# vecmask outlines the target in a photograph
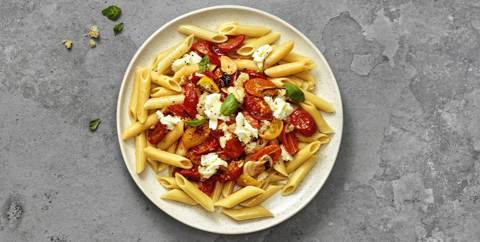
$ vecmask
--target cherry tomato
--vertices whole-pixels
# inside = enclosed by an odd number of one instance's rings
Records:
[[[260,72],[256,72],[252,70],[245,70],[242,72],[244,72],[248,74],[250,78],[260,78],[265,79],[267,78],[264,74]]]
[[[174,173],[178,173],[177,172],[182,175],[186,178],[191,181],[199,181],[201,180],[201,176],[199,172],[198,171],[197,167],[193,167],[190,169],[183,169],[179,168],[175,169]]]
[[[233,137],[227,141],[225,145],[224,152],[224,153],[228,158],[233,159],[239,158],[244,152],[244,147],[243,147],[241,142],[235,137]]]
[[[230,181],[234,181],[238,179],[243,172],[243,162],[239,161],[234,161],[230,162],[226,171],[220,175],[220,181],[225,182]]]
[[[198,76],[194,74],[192,75],[191,75],[189,79],[191,83],[192,82],[193,84],[197,84],[198,80],[200,80],[200,76]]]
[[[255,161],[259,160],[262,156],[267,155],[269,155],[272,159],[274,162],[279,160],[279,159],[281,155],[281,149],[279,145],[277,144],[271,144],[260,149],[253,154],[250,155],[245,158],[245,161],[251,161],[249,160]]]
[[[297,131],[306,136],[311,136],[316,132],[317,128],[316,124],[312,116],[302,108],[297,108],[288,118],[288,122],[292,124]]]
[[[201,180],[198,184],[199,191],[200,190],[206,194],[210,196],[214,190],[217,179],[218,181],[218,176],[215,175],[206,180],[202,181]]]
[[[245,35],[240,35],[236,36],[231,36],[226,42],[219,44],[217,44],[217,46],[223,53],[234,51],[238,49],[241,46],[245,39]]]
[[[288,133],[284,132],[286,131],[286,126],[288,125],[283,125],[285,126],[283,129],[281,134],[280,135],[280,139],[285,149],[289,154],[294,155],[298,150],[298,140],[295,135],[294,132],[294,131]]]
[[[221,64],[219,56],[214,53],[213,51],[209,51],[207,55],[209,59],[209,61],[212,65],[213,64],[217,66],[220,66]]]
[[[183,104],[176,104],[172,105],[169,105],[167,108],[166,113],[170,113],[176,116],[178,116],[184,118],[190,118],[190,116],[186,111]]]
[[[259,97],[263,97],[264,96],[263,92],[264,90],[275,89],[276,85],[271,81],[266,79],[258,78],[252,78],[248,80],[247,80],[244,86],[247,93],[251,94],[251,95]]]
[[[208,123],[204,123],[203,125],[197,126],[189,126],[185,131],[181,138],[183,146],[187,149],[198,145],[203,143],[209,136],[210,132],[210,130],[208,127]]]
[[[251,116],[253,115],[251,115],[247,112],[243,112],[243,114],[248,123],[254,128],[256,129],[260,129],[260,122],[256,119]]]
[[[210,132],[210,134],[208,138],[202,143],[198,145],[191,148],[190,151],[192,153],[195,155],[201,155],[215,151],[219,150],[221,148],[219,143],[218,136],[213,133],[215,132]]]
[[[165,136],[167,133],[167,128],[164,124],[158,123],[153,127],[155,128],[152,129],[147,131],[147,138],[148,142],[155,145],[159,143]]]
[[[224,55],[224,53],[217,45],[213,45],[213,43],[210,48],[211,51],[218,56]]]
[[[192,44],[191,50],[195,51],[196,52],[202,56],[207,55],[210,51],[210,44],[208,41],[202,40],[198,40]]]
[[[199,96],[197,92],[197,90],[194,83],[190,82],[186,83],[183,88],[184,89],[185,97],[183,105],[185,109],[185,110],[191,118],[195,118],[195,117],[197,113],[197,105],[199,101]]]
[[[243,105],[243,109],[249,113],[252,117],[258,120],[272,120],[273,116],[272,115],[272,111],[266,102],[261,98],[250,95],[246,95]]]

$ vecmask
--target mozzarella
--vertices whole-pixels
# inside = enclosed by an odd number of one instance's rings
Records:
[[[289,161],[293,160],[293,159],[292,155],[291,155],[288,153],[283,145],[280,146],[281,150],[281,155],[280,159],[282,159],[284,161]]]
[[[228,163],[220,158],[218,156],[216,153],[208,153],[210,154],[202,155],[201,158],[201,164],[198,168],[198,170],[202,178],[208,179],[209,178],[215,174],[220,166],[228,167]]]
[[[197,64],[201,61],[202,57],[201,57],[196,53],[192,51],[190,53],[186,54],[181,58],[174,61],[171,66],[173,71],[176,72],[186,65],[192,65]]]
[[[236,117],[236,126],[234,132],[242,143],[246,144],[250,142],[252,138],[258,138],[258,130],[252,127],[245,119],[244,115],[240,112],[239,112]]]
[[[285,120],[294,110],[294,109],[290,103],[286,102],[283,96],[277,96],[274,100],[273,98],[269,96],[265,96],[264,99],[269,106],[270,108],[273,112],[273,116],[278,119],[283,120]]]
[[[232,134],[230,133],[228,129],[228,125],[226,123],[222,123],[218,128],[222,130],[224,133],[224,135],[219,138],[220,147],[225,148],[226,144],[226,142],[232,138]]]
[[[227,92],[233,94],[239,103],[243,103],[243,100],[246,94],[245,93],[245,89],[242,87],[234,87],[232,86],[227,88]]]
[[[217,93],[213,93],[206,96],[200,101],[203,101],[203,111],[209,120],[209,128],[213,130],[217,130],[218,120],[225,120],[223,121],[230,120],[228,116],[221,115],[220,111],[222,103],[221,100],[221,94]]]
[[[257,65],[261,71],[263,69],[263,65],[264,61],[272,51],[273,49],[270,45],[266,44],[262,46],[261,46],[255,50],[252,54],[253,60]]]
[[[182,121],[180,117],[168,115],[166,117],[160,110],[156,111],[156,114],[161,123],[167,126],[167,129],[172,130],[176,124],[177,124]]]

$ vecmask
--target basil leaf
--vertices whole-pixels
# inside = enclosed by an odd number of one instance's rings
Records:
[[[225,100],[221,106],[221,107],[220,111],[222,115],[228,116],[234,113],[240,106],[240,104],[232,93],[225,99]]]
[[[199,126],[203,124],[206,120],[206,119],[207,118],[203,117],[199,119],[198,118],[196,119],[191,120],[187,121],[186,122],[187,125],[192,126]]]
[[[114,5],[112,5],[102,10],[102,15],[113,21],[117,20],[120,16],[122,11],[121,10],[118,6]]]
[[[98,119],[91,120],[89,123],[89,128],[92,132],[96,131],[101,122],[101,120],[97,118]]]
[[[210,62],[208,56],[205,55],[202,59],[198,64],[199,66],[199,70],[202,71],[207,71],[208,69],[208,65]]]
[[[289,83],[284,83],[283,87],[286,89],[286,95],[293,101],[297,103],[303,102],[305,99],[303,91],[299,88],[293,84]]]
[[[124,23],[122,22],[114,26],[113,30],[115,35],[116,35],[123,31],[124,27]]]

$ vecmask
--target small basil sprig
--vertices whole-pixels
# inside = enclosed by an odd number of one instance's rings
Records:
[[[201,118],[197,118],[192,120],[186,121],[186,124],[190,126],[199,126],[203,124],[206,120],[206,117],[204,116]]]
[[[209,59],[207,55],[205,55],[198,64],[199,66],[199,70],[202,71],[207,71],[208,69],[208,64],[210,63]]]
[[[221,106],[221,107],[220,111],[222,115],[228,116],[234,113],[240,106],[240,104],[233,94],[231,93],[225,100]]]
[[[98,119],[91,120],[89,123],[89,128],[92,132],[96,131],[101,122],[101,120],[97,118]]]
[[[122,11],[121,10],[118,6],[114,5],[112,5],[102,10],[102,15],[113,21],[116,21],[120,16]]]
[[[305,98],[303,91],[299,88],[293,84],[289,83],[284,83],[283,87],[286,89],[286,94],[293,102],[298,103],[302,102],[306,99]]]
[[[123,31],[124,25],[124,23],[122,22],[114,26],[113,30],[115,35],[116,35]]]

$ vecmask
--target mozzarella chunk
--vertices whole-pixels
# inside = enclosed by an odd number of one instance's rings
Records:
[[[289,161],[293,160],[293,159],[292,155],[291,155],[288,153],[283,145],[280,146],[281,150],[281,155],[280,159],[282,159],[284,161]]]
[[[264,61],[272,51],[273,49],[269,44],[265,44],[256,49],[252,54],[253,60],[256,63],[260,70],[263,70],[263,65]]]
[[[167,129],[169,130],[173,130],[174,126],[181,122],[181,118],[176,116],[167,115],[165,116],[160,110],[156,111],[156,114],[158,118],[162,124],[166,125]]]
[[[253,138],[258,138],[258,130],[251,126],[245,118],[243,114],[239,112],[236,117],[236,126],[234,132],[237,136],[240,141],[245,144],[249,143],[252,139]]]
[[[173,71],[176,72],[186,65],[191,65],[198,64],[201,60],[202,58],[196,53],[192,51],[190,53],[186,54],[181,58],[174,61],[171,66]]]
[[[269,96],[265,96],[264,99],[269,106],[270,108],[273,112],[273,116],[278,119],[283,120],[285,120],[294,110],[294,109],[290,103],[286,102],[284,96],[277,96],[274,100],[273,98]]]
[[[228,116],[221,115],[220,111],[222,103],[221,100],[221,94],[217,93],[213,93],[208,95],[201,99],[203,102],[202,107],[203,105],[203,111],[209,120],[209,128],[213,130],[217,130],[218,120],[222,120],[226,121],[230,119],[229,118]]]
[[[198,168],[198,170],[202,178],[208,179],[209,178],[215,174],[220,166],[228,167],[228,163],[220,158],[218,156],[216,153],[208,153],[210,154],[202,155],[201,158],[201,164]]]

